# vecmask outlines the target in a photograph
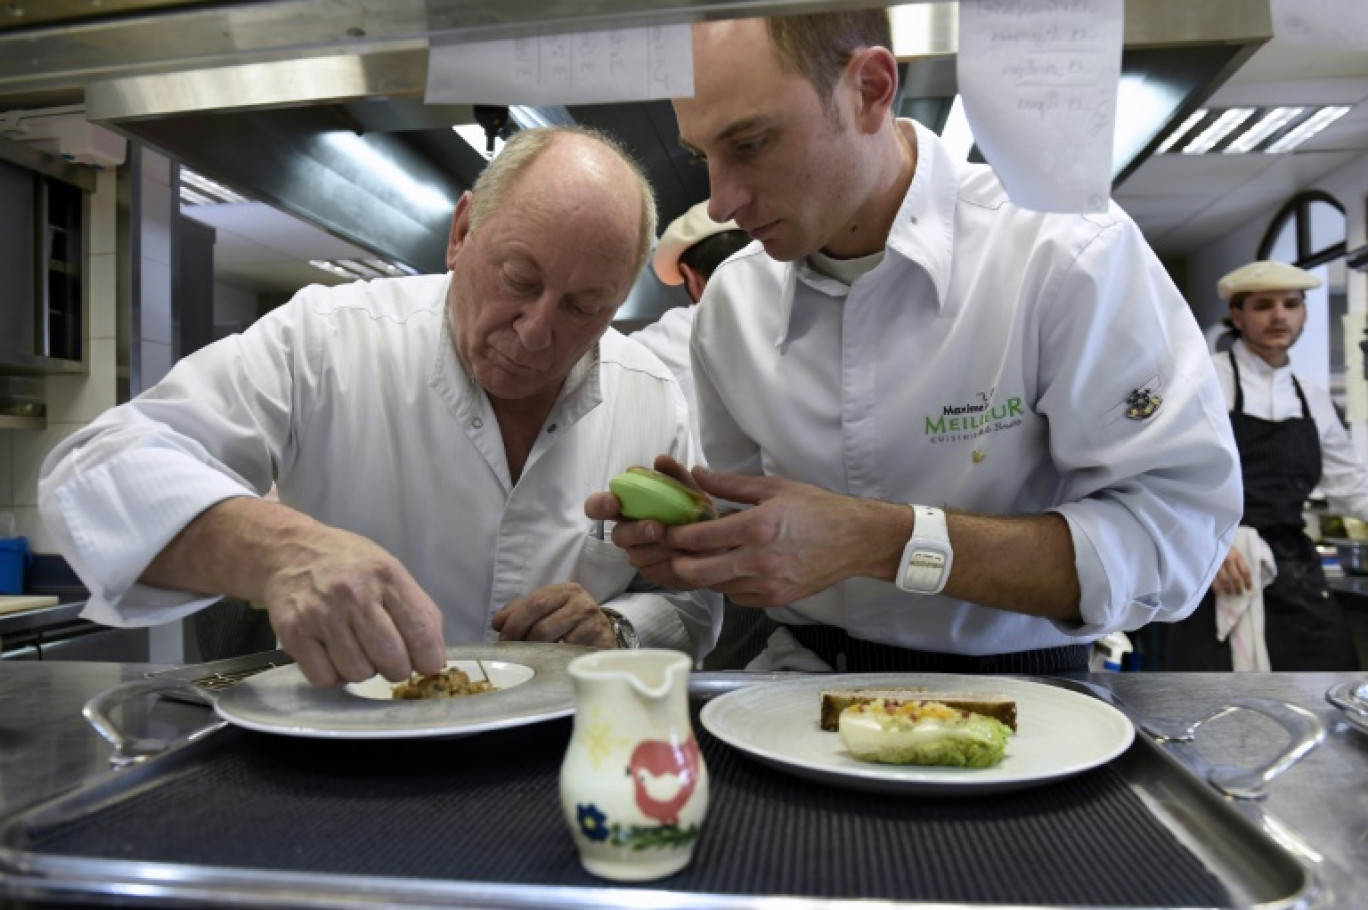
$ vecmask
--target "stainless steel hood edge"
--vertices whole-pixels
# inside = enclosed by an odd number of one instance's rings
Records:
[[[414,154],[401,133],[372,132],[345,117],[348,103],[418,102],[426,84],[427,34],[439,31],[473,38],[738,15],[874,6],[866,2],[662,2],[647,8],[632,0],[608,0],[571,4],[542,1],[491,4],[457,0],[404,0],[385,4],[383,14],[364,0],[337,0],[326,4],[301,0],[275,0],[150,18],[145,25],[169,39],[169,21],[191,26],[174,54],[169,46],[151,55],[152,40],[124,54],[120,77],[94,79],[86,85],[87,116],[143,141],[252,195],[291,211],[354,243],[428,271],[442,270],[449,211],[428,218],[388,185],[394,173],[412,172],[419,183],[445,192],[452,204],[478,173],[479,162],[456,178],[449,162]],[[1127,50],[1210,49],[1225,62],[1201,76],[1205,84],[1184,86],[1174,102],[1176,117],[1208,96],[1253,48],[1272,35],[1269,0],[1128,0],[1125,37]],[[318,138],[350,126],[354,136],[394,165],[384,177],[356,167]],[[930,37],[920,62],[954,63],[956,31],[947,28]],[[148,72],[217,53],[236,60],[232,65],[188,67],[176,72]],[[640,157],[669,161],[674,136],[660,136],[661,149],[638,149]],[[0,92],[15,74],[2,51],[10,36],[0,31]],[[229,43],[210,46],[211,23],[234,25]],[[124,33],[125,25],[72,31],[108,39]],[[955,3],[923,3],[932,16],[954,17]],[[263,60],[289,45],[292,59]],[[1131,171],[1159,140],[1157,132],[1149,147],[1131,161]],[[651,173],[653,180],[679,180],[678,175]],[[663,219],[678,213],[662,209]]]

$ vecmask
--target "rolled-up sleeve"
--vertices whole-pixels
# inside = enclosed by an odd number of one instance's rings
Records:
[[[1068,521],[1081,593],[1082,622],[1058,626],[1071,635],[1090,636],[1188,616],[1209,586],[1232,541],[1243,508],[1238,457],[1223,398],[1202,337],[1184,301],[1132,223],[1121,220],[1099,233],[1058,280],[1056,292],[1042,310],[1040,411],[1050,419],[1050,445],[1065,486],[1055,511]]]
[[[214,599],[137,584],[150,561],[195,517],[226,498],[263,495],[270,487],[289,422],[292,373],[288,323],[277,310],[240,336],[226,338],[180,361],[160,383],[139,398],[111,410],[61,443],[45,459],[39,478],[39,509],[61,551],[91,593],[84,617],[109,625],[143,625],[163,622],[189,614]]]

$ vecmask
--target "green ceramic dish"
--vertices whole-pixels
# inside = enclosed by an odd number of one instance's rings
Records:
[[[609,489],[620,500],[622,517],[635,520],[655,520],[667,525],[679,525],[691,523],[711,516],[711,505],[703,496],[684,484],[665,474],[642,467],[632,467],[610,480]]]

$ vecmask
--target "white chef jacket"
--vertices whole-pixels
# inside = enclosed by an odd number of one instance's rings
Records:
[[[601,602],[610,602],[633,622],[644,644],[678,648],[699,656],[711,649],[721,624],[719,595],[625,593],[636,575],[622,549],[595,537],[582,503],[617,473],[665,451],[687,460],[692,453],[685,402],[674,378],[648,351],[613,330],[573,368],[517,483],[511,481],[498,424],[487,396],[468,374],[454,351],[447,314],[449,275],[400,278],[305,290],[246,330],[180,361],[162,382],[135,400],[106,413],[53,450],[43,466],[39,489],[41,513],[92,596],[82,616],[109,625],[150,625],[183,616],[211,601],[136,583],[146,566],[189,521],[214,503],[235,496],[260,496],[275,482],[281,501],[325,523],[367,536],[399,559],[442,610],[447,643],[493,640],[490,617],[508,601],[551,583],[576,580]]]
[[[1368,521],[1368,470],[1358,459],[1350,436],[1342,424],[1329,394],[1324,388],[1299,378],[1309,411],[1318,431],[1322,455],[1322,475],[1318,488],[1325,496],[1331,511]],[[1296,393],[1291,365],[1275,368],[1249,350],[1242,340],[1236,340],[1231,348],[1238,362],[1244,394],[1244,412],[1254,418],[1276,422],[1303,416],[1301,402]],[[1212,354],[1212,359],[1228,409],[1233,408],[1235,399],[1234,376],[1227,353]]]
[[[630,337],[652,351],[670,370],[679,382],[687,401],[694,438],[698,440],[697,405],[693,382],[689,346],[696,306],[678,306],[667,310],[654,322],[633,333]]]
[[[1105,214],[1074,216],[1031,212],[1012,204],[990,168],[954,161],[931,131],[909,121],[899,122],[918,142],[917,169],[892,227],[883,262],[848,286],[800,263],[778,264],[755,245],[727,261],[713,275],[695,321],[692,350],[704,454],[714,470],[782,476],[853,496],[1006,516],[1057,512],[1069,523],[1081,591],[1082,623],[1057,622],[936,596],[908,595],[887,582],[859,577],[775,611],[778,620],[836,624],[860,638],[931,651],[980,655],[1068,645],[1190,613],[1214,577],[1234,535],[1242,504],[1238,458],[1219,386],[1192,313],[1131,220],[1113,204]],[[1145,389],[1162,400],[1151,416],[1129,419],[1127,399]]]

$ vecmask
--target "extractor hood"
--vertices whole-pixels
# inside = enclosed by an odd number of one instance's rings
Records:
[[[429,199],[454,201],[478,174],[484,160],[450,130],[451,123],[474,121],[468,105],[422,105],[429,35],[444,33],[471,40],[691,21],[707,17],[764,15],[881,6],[877,3],[758,0],[616,0],[491,2],[484,0],[261,0],[211,3],[168,0],[10,0],[0,14],[0,109],[83,103],[87,118],[151,146],[252,198],[270,202],[366,249],[426,271],[442,270],[450,206],[418,204],[393,178],[401,173]],[[1273,32],[1268,0],[1127,0],[1123,73],[1153,90],[1164,106],[1152,129],[1139,132],[1116,179],[1123,180],[1153,149],[1165,129],[1195,108]],[[614,132],[638,156],[657,190],[663,223],[708,194],[705,171],[689,165],[677,142],[672,111],[667,101],[571,107],[575,120]],[[956,3],[917,3],[926,25],[920,46],[904,57],[903,111],[933,126],[955,91]]]

